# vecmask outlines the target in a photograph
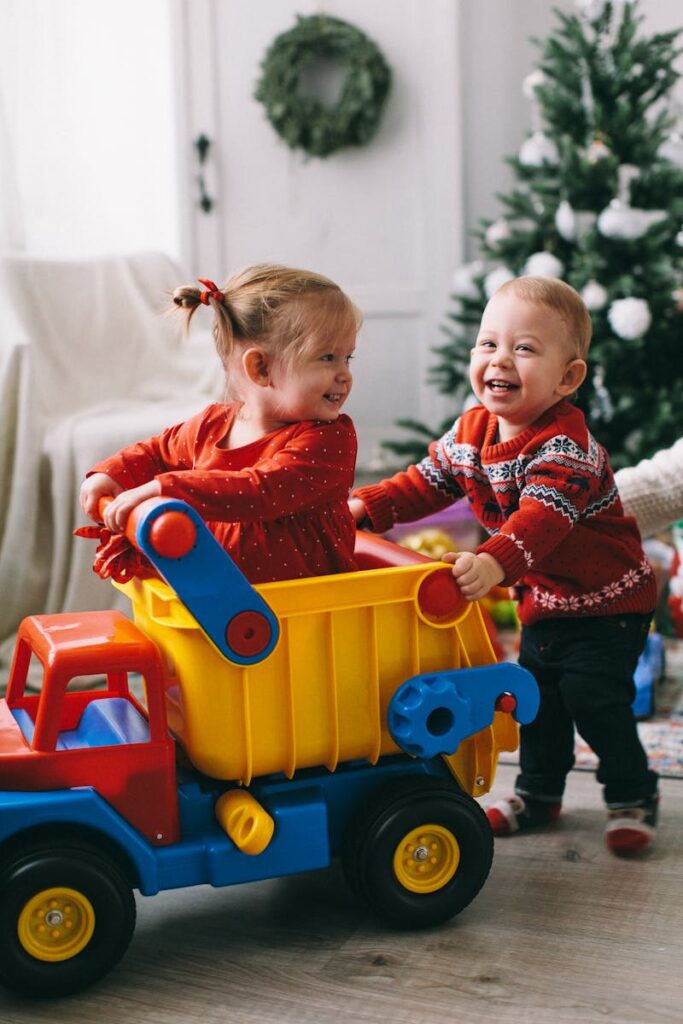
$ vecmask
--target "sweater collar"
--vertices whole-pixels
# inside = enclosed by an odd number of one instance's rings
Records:
[[[533,423],[513,438],[505,442],[494,443],[498,428],[498,417],[493,414],[489,414],[482,447],[482,457],[485,457],[485,461],[495,461],[502,458],[516,455],[549,423],[559,415],[566,411],[568,404],[567,399],[561,399],[547,410]]]

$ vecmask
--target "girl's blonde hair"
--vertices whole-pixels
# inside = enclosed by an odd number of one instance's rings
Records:
[[[345,293],[330,279],[309,271],[273,264],[258,264],[246,268],[231,276],[221,288],[209,287],[205,290],[192,285],[181,286],[173,292],[173,302],[186,313],[188,326],[199,304],[211,305],[215,318],[213,333],[219,357],[226,367],[237,342],[253,342],[263,346],[277,358],[292,363],[304,358],[308,352],[326,338],[332,341],[341,336],[357,333],[361,323],[361,314]]]
[[[589,312],[579,293],[571,286],[560,279],[534,276],[522,276],[506,282],[496,293],[512,292],[523,300],[545,306],[557,312],[566,325],[568,342],[575,350],[572,357],[583,359],[587,358],[592,336],[592,324]]]

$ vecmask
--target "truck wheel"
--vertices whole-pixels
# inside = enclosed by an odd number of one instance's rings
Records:
[[[0,873],[0,980],[8,989],[36,998],[62,996],[84,989],[108,972],[119,960],[129,944],[135,926],[135,903],[132,891],[118,866],[94,847],[41,844],[23,852],[4,864]]]
[[[493,837],[485,814],[473,799],[446,782],[427,777],[411,777],[397,780],[378,794],[354,827],[345,854],[345,868],[352,887],[366,898],[377,914],[390,923],[400,927],[428,927],[447,920],[465,908],[478,893],[489,873],[493,854]]]

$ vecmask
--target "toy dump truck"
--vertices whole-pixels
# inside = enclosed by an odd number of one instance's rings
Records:
[[[0,980],[9,988],[36,996],[64,995],[88,986],[112,968],[128,946],[135,924],[134,889],[148,897],[164,889],[203,884],[223,886],[319,868],[341,857],[350,887],[390,924],[419,927],[441,923],[470,904],[488,876],[492,855],[492,832],[475,798],[491,788],[499,751],[517,747],[517,724],[532,720],[538,707],[534,678],[515,664],[495,664],[478,605],[464,601],[448,568],[374,537],[358,534],[359,572],[251,587],[193,509],[178,500],[155,499],[140,506],[129,522],[128,535],[160,575],[126,583],[135,622],[115,611],[31,616],[20,627],[5,699],[0,704]],[[40,693],[26,692],[30,659],[37,659],[44,673]]]

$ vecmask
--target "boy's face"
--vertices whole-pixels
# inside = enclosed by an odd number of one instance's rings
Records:
[[[475,346],[471,351],[470,379],[473,390],[480,402],[498,417],[500,441],[510,439],[531,425],[549,408],[562,398],[572,394],[585,378],[586,366],[584,360],[573,358],[573,349],[566,325],[558,312],[548,307],[522,299],[512,291],[494,295],[485,308]]]

